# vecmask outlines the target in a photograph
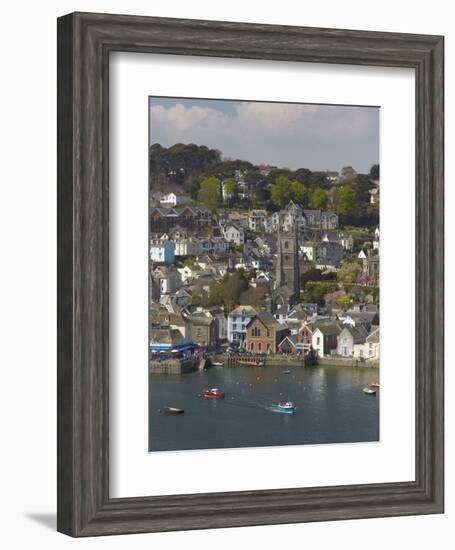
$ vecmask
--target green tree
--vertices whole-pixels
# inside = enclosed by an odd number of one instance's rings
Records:
[[[348,295],[344,294],[346,295],[343,295],[339,298],[337,299],[336,304],[341,307],[344,311],[347,311],[349,308],[351,304],[351,301]]]
[[[307,190],[304,184],[296,180],[292,180],[290,184],[292,199],[294,201],[299,203],[303,205],[306,201],[307,197]]]
[[[279,207],[285,206],[289,201],[291,197],[290,181],[288,177],[283,175],[277,177],[271,188],[271,199],[274,204]]]
[[[217,178],[212,176],[205,179],[201,182],[200,188],[198,192],[198,200],[206,206],[207,208],[214,209],[220,204],[220,180]]]
[[[347,216],[354,216],[357,212],[358,205],[357,202],[357,191],[355,183],[351,183],[342,187],[339,193],[338,206],[338,213]]]
[[[233,196],[235,192],[236,188],[236,183],[234,179],[233,178],[229,178],[224,181],[224,195],[228,198]]]
[[[362,266],[358,260],[351,260],[343,263],[337,272],[337,281],[344,283],[355,283],[358,277],[362,271]]]
[[[280,207],[284,207],[288,202],[292,200],[299,203],[305,202],[307,194],[306,188],[302,183],[297,180],[291,180],[287,175],[279,175],[275,180],[271,188],[271,199],[274,205]]]
[[[327,200],[328,196],[326,191],[320,187],[316,187],[313,191],[311,195],[311,204],[312,208],[317,209],[321,209],[325,208],[327,204]]]

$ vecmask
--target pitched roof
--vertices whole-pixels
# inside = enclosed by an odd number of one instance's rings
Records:
[[[256,315],[256,311],[252,306],[246,305],[240,305],[237,307],[228,314],[231,316],[239,316],[243,314],[244,311],[248,316],[255,315]]]
[[[337,323],[332,321],[322,321],[318,322],[314,322],[314,329],[319,329],[325,336],[336,335],[340,334],[342,330],[341,326]]]
[[[279,344],[278,346],[280,347],[286,340],[290,342],[290,344],[295,348],[298,342],[298,335],[296,334],[292,334],[294,335],[289,335],[284,338],[283,339]]]
[[[352,335],[354,343],[361,343],[365,341],[367,336],[367,331],[364,327],[360,325],[355,327],[349,325],[345,325],[344,328],[345,329]]]
[[[372,327],[369,334],[365,340],[369,343],[379,343],[380,337],[380,327],[378,326],[372,326]]]
[[[276,320],[274,316],[269,312],[265,311],[261,311],[256,314],[256,318],[258,318],[266,327],[270,328],[274,328],[278,330],[282,330],[286,328]],[[249,324],[255,320],[253,319],[252,319]]]

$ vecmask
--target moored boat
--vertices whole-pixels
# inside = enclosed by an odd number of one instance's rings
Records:
[[[223,365],[223,363],[221,362],[211,362],[211,365],[215,367],[222,367]]]
[[[366,394],[370,395],[374,395],[376,394],[376,390],[369,387],[364,387],[362,391]]]
[[[373,382],[369,384],[370,389],[371,388],[374,388],[379,389],[380,387],[380,386],[379,382]]]
[[[291,370],[286,370],[281,373],[285,374],[290,374],[291,372]]]
[[[184,413],[184,409],[181,409],[173,407],[164,407],[162,411],[168,414],[182,414]]]
[[[293,402],[292,401],[288,401],[286,402],[282,402],[278,403],[275,409],[276,411],[277,412],[289,414],[293,414],[296,410],[296,408]]]
[[[208,389],[203,392],[203,397],[213,399],[220,398],[224,398],[225,396],[224,392],[221,389],[217,388],[210,388],[212,389]]]
[[[252,360],[246,359],[242,360],[239,360],[239,364],[241,365],[253,367],[260,367],[264,366],[264,361],[262,360],[258,360],[250,359]]]

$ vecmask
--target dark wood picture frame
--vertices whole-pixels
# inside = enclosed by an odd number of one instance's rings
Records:
[[[436,513],[443,512],[443,261],[443,37],[435,36],[342,30],[98,14],[74,13],[58,19],[58,530],[72,536],[83,536],[256,525]],[[414,68],[416,87],[416,414],[416,481],[409,482],[168,496],[146,496],[139,498],[109,498],[109,251],[108,90],[109,53],[115,51],[125,51],[256,59]]]

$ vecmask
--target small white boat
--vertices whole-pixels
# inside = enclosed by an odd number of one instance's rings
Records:
[[[215,367],[222,367],[223,365],[223,363],[221,362],[212,362],[211,365]]]
[[[291,370],[286,370],[281,372],[284,374],[290,374],[291,372]]]
[[[376,394],[376,390],[369,387],[364,387],[362,391],[366,394],[370,395],[374,395]]]
[[[287,402],[278,403],[275,410],[277,412],[289,414],[293,414],[294,413],[296,409],[295,405],[291,401],[287,401]]]

